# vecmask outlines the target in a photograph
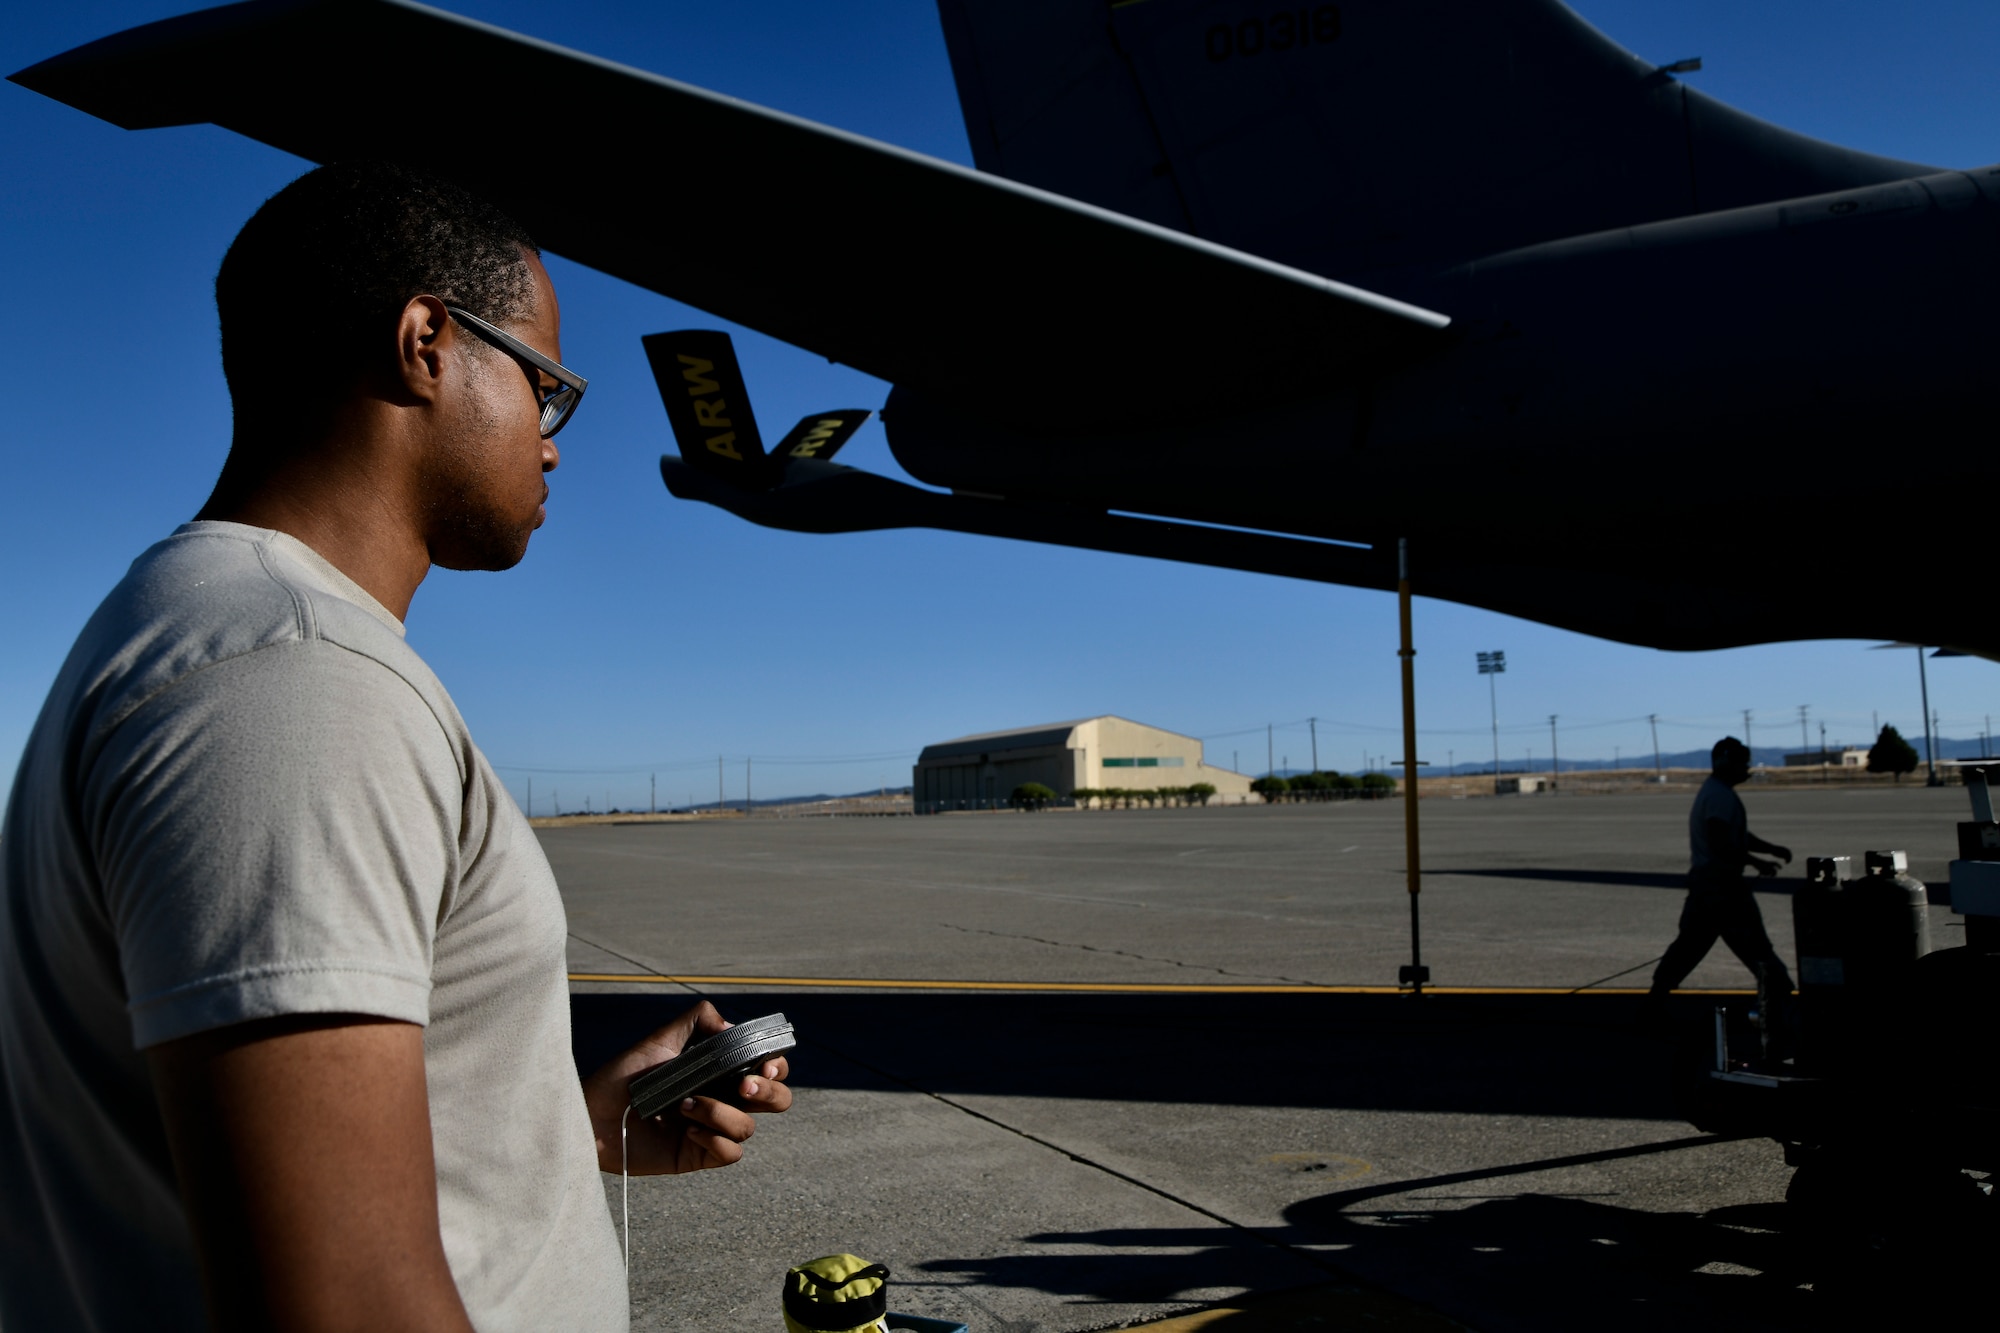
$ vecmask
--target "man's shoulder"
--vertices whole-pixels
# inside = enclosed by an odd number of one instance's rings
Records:
[[[233,523],[189,523],[141,555],[87,623],[65,672],[80,704],[90,698],[99,722],[111,721],[203,669],[280,645],[316,642],[374,659],[440,708],[450,708],[433,676],[403,640],[397,622],[302,545],[279,533]]]

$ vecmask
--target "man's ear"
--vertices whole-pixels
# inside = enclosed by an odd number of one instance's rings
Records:
[[[442,301],[430,294],[411,298],[400,314],[396,332],[396,360],[398,373],[406,392],[421,402],[436,401],[442,383],[444,360],[459,334]]]

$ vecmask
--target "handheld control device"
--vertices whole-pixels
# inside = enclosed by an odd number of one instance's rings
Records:
[[[631,1113],[644,1119],[675,1108],[689,1096],[708,1096],[731,1102],[737,1080],[759,1068],[765,1061],[793,1050],[796,1044],[793,1027],[782,1012],[740,1023],[696,1041],[675,1058],[634,1078],[629,1087]]]

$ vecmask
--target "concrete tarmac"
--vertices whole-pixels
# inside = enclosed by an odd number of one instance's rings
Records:
[[[744,1163],[724,1171],[632,1183],[635,1328],[776,1329],[782,1270],[817,1254],[850,1249],[895,1270],[893,1309],[966,1320],[975,1330],[1098,1330],[1260,1294],[1306,1289],[1285,1318],[1408,1329],[1799,1328],[1824,1321],[1781,1203],[1789,1172],[1771,1141],[1700,1136],[1676,1114],[1665,1045],[1635,1035],[1635,996],[1676,927],[1685,859],[1685,798],[1648,795],[1424,801],[1424,952],[1436,985],[1532,989],[1547,993],[1399,995],[1245,991],[1253,987],[1391,985],[1410,948],[1400,805],[1386,804],[846,820],[768,819],[540,830],[570,912],[572,974],[636,979],[573,984],[579,1062],[589,1065],[705,993],[737,1018],[783,1009],[800,1027],[794,1112],[764,1121]],[[1761,792],[1746,788],[1752,829],[1804,856],[1903,848],[1919,878],[1942,878],[1964,793],[1902,789]],[[1758,894],[1775,944],[1789,960],[1791,876]],[[1688,986],[1744,988],[1748,973],[1719,945]],[[1111,987],[1097,991],[937,989],[922,982]],[[1960,942],[1956,920],[1933,908],[1934,946]],[[1684,1018],[1699,1026],[1713,998],[1685,995]],[[640,977],[731,978],[671,984]]]

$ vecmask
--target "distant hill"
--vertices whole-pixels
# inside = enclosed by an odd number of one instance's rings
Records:
[[[869,798],[885,794],[890,797],[911,795],[913,789],[906,785],[901,787],[871,788],[853,793],[839,794],[824,793],[751,800],[752,807],[758,809],[773,808],[830,801]],[[741,798],[717,802],[707,802],[693,806],[679,805],[672,807],[676,810],[696,812],[723,809],[740,810],[745,806]]]

